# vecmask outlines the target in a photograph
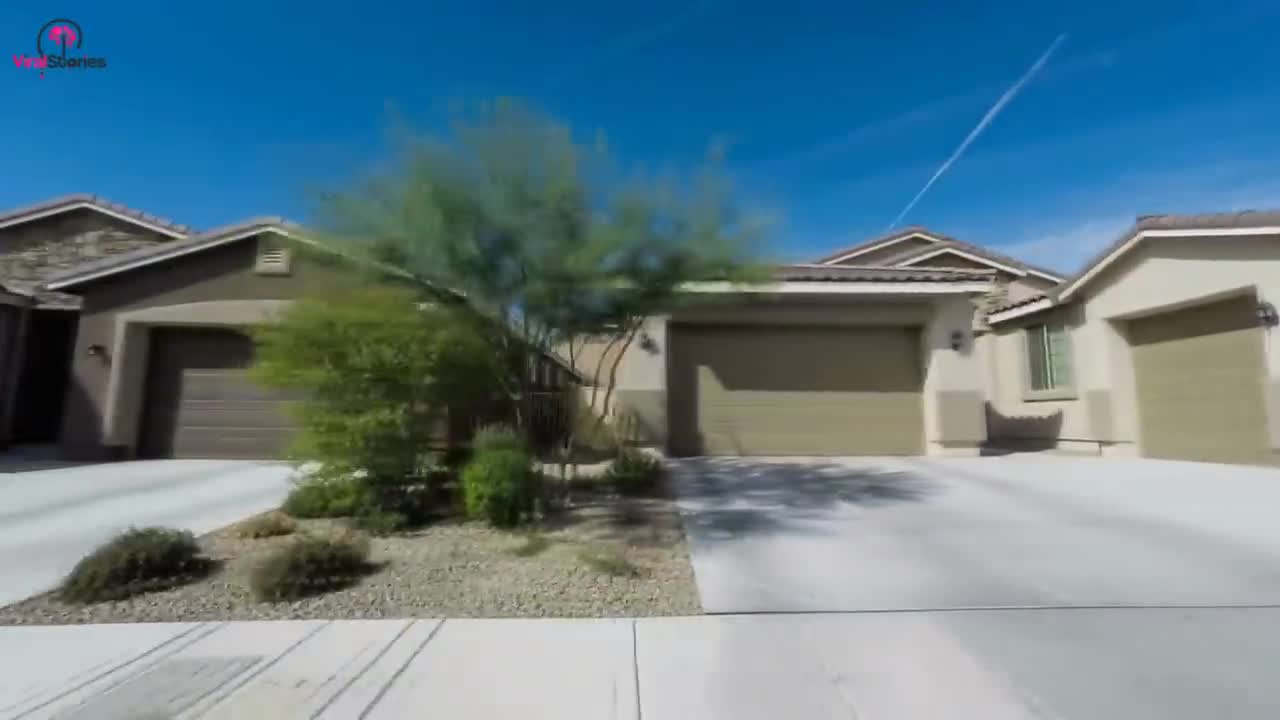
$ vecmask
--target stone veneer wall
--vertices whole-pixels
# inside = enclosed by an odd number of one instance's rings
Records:
[[[153,232],[92,210],[82,209],[0,230],[0,285],[22,290],[32,290],[49,276],[67,271],[82,263],[170,240],[168,236]],[[79,297],[57,292],[37,291],[37,300],[43,307],[79,308]]]

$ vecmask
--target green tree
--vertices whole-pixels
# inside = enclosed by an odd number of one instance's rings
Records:
[[[728,185],[713,166],[684,179],[650,180],[637,176],[623,181],[602,142],[580,143],[566,127],[513,101],[500,101],[456,122],[447,137],[404,139],[396,169],[374,176],[355,189],[326,195],[319,209],[320,225],[335,247],[405,271],[425,284],[455,292],[462,299],[454,309],[480,329],[501,391],[516,410],[515,423],[527,426],[532,378],[528,368],[546,356],[559,356],[584,377],[616,377],[616,370],[580,367],[579,350],[589,342],[610,344],[624,351],[634,340],[646,315],[669,310],[690,297],[680,287],[693,280],[754,278],[750,257],[762,225],[734,209]],[[602,418],[609,408],[596,407]]]
[[[259,348],[253,376],[264,385],[299,391],[300,399],[295,408],[301,429],[292,449],[294,459],[319,462],[324,477],[347,477],[361,470],[371,482],[396,482],[418,471],[431,442],[439,438],[448,408],[469,408],[492,384],[487,352],[455,314],[423,302],[420,293],[405,287],[370,285],[297,300],[274,322],[255,327],[254,336]]]

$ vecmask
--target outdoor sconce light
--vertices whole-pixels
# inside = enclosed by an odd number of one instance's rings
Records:
[[[1256,308],[1256,316],[1259,324],[1268,327],[1273,327],[1280,323],[1280,314],[1278,314],[1275,305],[1266,301],[1258,301]]]
[[[951,350],[958,351],[962,349],[965,335],[963,331],[951,331],[950,340]]]
[[[639,345],[642,350],[650,354],[656,354],[659,348],[656,341],[647,332],[641,332],[639,339]]]

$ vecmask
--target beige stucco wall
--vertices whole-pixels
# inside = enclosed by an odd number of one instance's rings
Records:
[[[289,275],[263,275],[254,271],[259,246],[276,247],[283,241],[269,234],[249,239],[113,276],[77,288],[84,300],[73,360],[60,443],[69,457],[89,459],[130,455],[136,443],[140,411],[144,401],[149,329],[158,325],[241,326],[252,324],[283,308],[288,300],[330,288],[350,287],[365,278],[361,272],[332,264],[327,256],[313,256],[296,248]],[[99,346],[104,352],[89,353],[90,346]]]
[[[1028,397],[1025,345],[1022,328],[1049,315],[1045,313],[1001,324],[979,343],[985,369],[993,442],[1009,438],[1034,438],[1068,447],[1121,454],[1139,454],[1139,437],[1131,355],[1125,336],[1127,320],[1243,293],[1280,304],[1280,241],[1278,237],[1208,237],[1204,238],[1163,238],[1140,245],[1088,285],[1070,306],[1049,311],[1067,319],[1072,330],[1073,362],[1076,374],[1076,390],[1068,400],[1033,400]],[[1265,389],[1272,419],[1272,446],[1280,449],[1280,395],[1280,358],[1273,347],[1277,330],[1267,329],[1265,347],[1268,377]]]
[[[1030,275],[1022,277],[1004,275],[1007,279],[1007,301],[1020,301],[1036,295],[1040,295],[1055,286],[1054,282],[1035,276]]]
[[[688,308],[668,316],[650,318],[642,329],[648,341],[635,343],[619,365],[618,411],[645,435],[634,439],[662,446],[666,444],[666,400],[668,327],[673,323],[716,324],[903,325],[921,327],[921,355],[925,376],[923,392],[926,448],[930,454],[970,453],[986,439],[982,405],[984,380],[971,335],[973,299],[962,294],[931,298],[905,297],[872,301],[835,296],[811,298],[801,302],[793,299],[759,299],[746,304],[725,303]],[[961,333],[961,350],[951,349],[953,331]]]

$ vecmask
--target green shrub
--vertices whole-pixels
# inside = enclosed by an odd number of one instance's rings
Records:
[[[508,527],[516,525],[531,516],[536,491],[536,476],[530,466],[530,457],[523,451],[507,449],[497,449],[477,453],[470,463],[463,469],[462,478],[464,506],[467,514],[472,517],[484,519],[496,527]]]
[[[281,511],[271,511],[247,519],[234,526],[233,531],[237,537],[248,539],[258,539],[292,534],[296,530],[297,524],[293,518]]]
[[[366,487],[360,480],[353,478],[345,479],[311,479],[297,484],[287,497],[282,507],[285,512],[297,518],[322,518],[345,517],[356,515],[368,502],[369,493]]]
[[[252,571],[249,578],[250,588],[256,598],[265,601],[292,600],[348,586],[368,570],[369,543],[366,538],[353,532],[325,537],[310,536],[301,538],[265,557]]]
[[[478,454],[483,452],[501,450],[511,450],[522,451],[526,450],[526,444],[518,432],[508,425],[498,424],[491,424],[479,428],[474,435],[472,443],[473,451]]]
[[[623,449],[610,464],[606,473],[606,479],[611,482],[618,491],[624,494],[644,494],[656,489],[663,473],[663,464],[660,458],[638,450],[630,449]]]
[[[298,392],[301,398],[290,406],[298,428],[288,454],[292,459],[318,463],[330,472],[344,474],[361,469],[370,482],[395,482],[420,473],[427,450],[440,438],[449,407],[484,400],[494,386],[485,341],[460,315],[439,304],[426,303],[420,290],[398,284],[376,284],[344,289],[331,288],[297,299],[273,321],[253,328],[257,362],[250,372],[256,381],[268,387]]]
[[[168,588],[207,573],[213,564],[201,555],[199,546],[191,532],[156,527],[139,529],[133,528],[118,535],[79,561],[58,590],[62,599],[74,602],[95,602],[121,599],[147,591]]]
[[[414,524],[404,512],[377,510],[358,514],[352,521],[354,526],[376,536],[392,535],[410,528]]]

